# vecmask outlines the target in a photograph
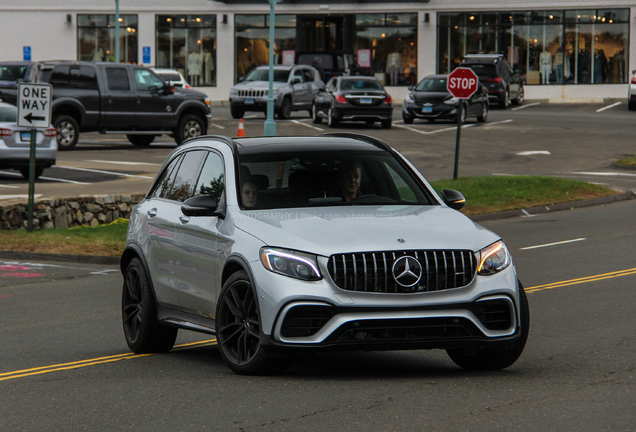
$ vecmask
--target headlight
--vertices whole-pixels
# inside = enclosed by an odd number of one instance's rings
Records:
[[[413,99],[411,94],[408,94],[405,99],[405,103],[410,104],[414,103],[414,99]]]
[[[277,96],[279,94],[279,90],[278,89],[274,89],[272,94],[274,95],[272,96]]]
[[[445,104],[450,105],[456,105],[458,103],[459,99],[455,97],[452,98],[444,101]]]
[[[512,260],[510,254],[502,240],[500,240],[479,251],[479,266],[477,271],[479,275],[486,276],[495,274],[505,269],[511,264]]]
[[[265,247],[261,249],[261,261],[264,267],[270,271],[290,277],[308,281],[313,281],[321,279],[322,277],[318,269],[315,255],[290,250]]]
[[[238,94],[238,90],[233,88],[230,91],[230,95],[236,95]]]

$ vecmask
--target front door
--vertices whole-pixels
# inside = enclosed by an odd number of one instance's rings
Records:
[[[172,128],[176,126],[176,117],[173,112],[176,110],[175,98],[174,94],[168,93],[164,87],[164,83],[155,73],[148,69],[144,68],[135,68],[133,72],[136,89],[135,117],[137,120],[136,124],[143,124],[147,130],[160,130],[168,128]]]
[[[133,91],[127,69],[125,67],[113,66],[109,66],[105,68],[107,82],[105,91],[102,95],[101,101],[102,107],[102,125],[105,129],[113,131],[122,130],[122,131],[131,129],[135,122],[135,95]]]

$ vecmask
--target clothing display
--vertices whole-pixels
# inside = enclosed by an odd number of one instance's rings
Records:
[[[212,74],[214,67],[212,57],[212,53],[205,51],[203,54],[203,59],[202,63],[203,75],[204,79],[203,83],[208,84],[212,83]]]
[[[540,67],[542,78],[542,84],[549,84],[549,77],[552,71],[552,54],[548,51],[543,51],[540,55],[539,59]]]
[[[564,65],[563,63],[564,59],[564,55],[560,47],[554,55],[553,70],[556,74],[556,79],[557,83],[563,83],[563,75]]]
[[[188,56],[187,61],[187,68],[189,79],[190,85],[199,85],[199,81],[201,73],[201,67],[202,63],[201,58],[201,54],[195,52],[191,52]]]
[[[389,54],[387,58],[386,73],[389,74],[389,85],[393,86],[398,85],[398,77],[400,72],[402,68],[402,62],[400,53],[396,52]]]

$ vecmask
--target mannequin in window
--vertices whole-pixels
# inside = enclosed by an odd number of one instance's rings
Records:
[[[395,52],[389,54],[387,58],[386,71],[389,76],[389,85],[394,86],[398,85],[398,75],[402,68],[402,62],[400,53]]]
[[[208,50],[204,50],[203,54],[203,58],[202,65],[204,73],[204,80],[202,84],[212,84],[212,72],[214,69],[212,58],[212,54]]]
[[[562,48],[559,47],[556,52],[554,58],[553,69],[556,73],[556,83],[563,83],[564,61],[564,56]]]
[[[102,48],[100,47],[99,47],[95,49],[93,55],[93,61],[96,62],[100,62],[104,60],[104,52]]]
[[[189,77],[189,81],[193,86],[199,85],[199,80],[201,73],[201,64],[202,66],[201,58],[201,54],[193,51],[188,55],[187,62],[187,69]]]
[[[549,51],[545,50],[540,54],[539,60],[542,79],[542,84],[549,84],[549,76],[552,70],[552,55]]]

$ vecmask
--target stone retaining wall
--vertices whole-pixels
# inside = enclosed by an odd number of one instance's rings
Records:
[[[120,195],[113,195],[83,196],[67,198],[43,199],[34,202],[33,223],[34,230],[60,228],[68,228],[81,225],[94,226],[109,223],[119,218],[129,218],[132,208],[143,199],[145,195],[137,194],[129,195],[124,194]],[[0,205],[0,230],[26,229],[27,225],[28,213],[28,204],[12,204]]]

